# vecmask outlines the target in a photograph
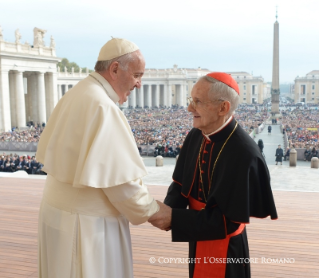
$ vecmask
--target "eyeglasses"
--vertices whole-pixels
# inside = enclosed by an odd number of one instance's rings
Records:
[[[196,109],[196,107],[200,107],[207,103],[210,103],[218,101],[226,101],[222,99],[217,99],[209,101],[205,101],[205,102],[199,100],[195,100],[195,102],[192,97],[189,97],[187,98],[189,103],[191,104],[194,109]]]

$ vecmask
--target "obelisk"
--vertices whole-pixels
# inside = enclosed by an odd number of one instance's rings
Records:
[[[276,21],[274,24],[274,34],[273,55],[273,71],[272,76],[271,97],[271,103],[272,101],[271,112],[271,113],[274,118],[276,114],[279,114],[279,97],[280,93],[279,80],[279,24],[277,20],[278,16],[277,15],[277,10],[276,13]]]

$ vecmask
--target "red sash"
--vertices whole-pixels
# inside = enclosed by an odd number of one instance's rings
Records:
[[[227,255],[228,247],[230,238],[237,235],[241,234],[245,228],[245,224],[240,224],[239,228],[234,232],[228,235],[227,235],[225,239],[205,241],[198,241],[196,247],[196,258],[200,258],[200,260],[196,260],[195,268],[193,278],[204,278],[208,277],[221,278],[225,277]],[[198,211],[205,208],[206,204],[199,201],[189,196],[189,201],[190,209],[198,210]]]

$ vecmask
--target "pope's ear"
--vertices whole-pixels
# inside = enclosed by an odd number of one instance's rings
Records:
[[[119,62],[116,61],[112,63],[109,68],[109,73],[112,79],[115,80],[117,79],[119,67]]]

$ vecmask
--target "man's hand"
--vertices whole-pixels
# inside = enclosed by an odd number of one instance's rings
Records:
[[[171,207],[168,206],[157,200],[157,202],[160,208],[160,210],[149,218],[148,222],[149,222],[154,226],[160,229],[165,230],[169,230],[171,225],[172,210]]]

